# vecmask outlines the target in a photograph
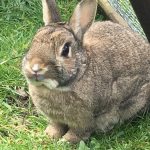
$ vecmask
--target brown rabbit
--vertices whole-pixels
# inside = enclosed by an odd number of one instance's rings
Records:
[[[113,128],[115,124],[124,122],[126,120],[135,116],[140,111],[144,111],[149,107],[150,93],[150,45],[141,37],[127,28],[108,21],[104,22],[93,22],[96,12],[97,5],[96,0],[82,0],[77,6],[69,22],[65,24],[60,22],[59,15],[57,10],[55,1],[46,0],[42,0],[44,21],[46,26],[41,28],[34,37],[30,49],[23,60],[23,71],[28,82],[30,95],[37,109],[47,116],[50,121],[50,123],[45,132],[52,138],[63,138],[71,142],[76,142],[88,139],[93,131],[101,131],[105,132]]]

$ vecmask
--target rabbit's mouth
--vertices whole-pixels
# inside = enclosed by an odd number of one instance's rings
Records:
[[[43,74],[35,73],[25,72],[25,75],[28,81],[29,80],[31,82],[42,82],[45,78]]]

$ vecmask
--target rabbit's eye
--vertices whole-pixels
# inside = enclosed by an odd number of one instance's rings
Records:
[[[63,48],[61,54],[61,56],[65,57],[69,57],[70,50],[71,46],[70,48],[70,43],[66,43]]]

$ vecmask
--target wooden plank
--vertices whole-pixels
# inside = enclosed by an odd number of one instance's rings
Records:
[[[136,14],[143,29],[146,35],[149,42],[150,42],[150,0],[130,0],[131,3]]]
[[[98,0],[98,2],[102,8],[105,12],[108,17],[114,22],[118,23],[124,26],[129,27],[127,23],[114,9],[115,8],[111,8],[113,7],[109,4],[108,0]]]

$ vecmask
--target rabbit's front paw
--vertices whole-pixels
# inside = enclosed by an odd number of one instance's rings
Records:
[[[68,128],[66,125],[57,123],[55,123],[48,125],[48,126],[45,131],[45,132],[50,138],[57,139],[61,138],[66,132],[67,132]]]
[[[77,143],[81,141],[82,140],[86,140],[90,137],[91,133],[92,132],[84,132],[71,129],[63,136],[63,139],[69,142],[73,143]]]

